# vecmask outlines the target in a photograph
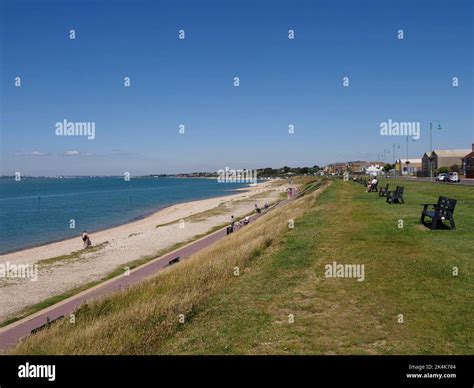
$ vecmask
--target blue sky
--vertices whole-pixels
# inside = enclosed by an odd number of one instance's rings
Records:
[[[320,165],[336,161],[377,159],[377,154],[397,143],[401,147],[396,156],[406,156],[406,138],[380,136],[380,123],[388,120],[421,122],[421,139],[409,143],[409,157],[419,157],[429,149],[429,121],[440,120],[443,130],[433,132],[433,148],[470,148],[473,140],[473,6],[471,1],[215,1],[43,1],[1,0],[1,141],[3,174],[49,175],[132,174],[165,173],[241,168]],[[96,122],[96,138],[55,136],[55,123],[63,120]],[[295,29],[295,40],[288,40],[288,29]],[[186,124],[185,135],[177,133],[179,124]],[[131,77],[131,88],[123,87],[123,79]],[[76,40],[69,39],[69,29],[76,29]],[[185,30],[186,40],[178,40],[179,29]],[[399,28],[404,30],[404,40],[396,39]],[[295,124],[295,134],[288,134],[288,124]],[[233,87],[234,76],[240,77],[240,87]],[[459,77],[459,87],[452,87],[453,76]],[[16,76],[21,76],[21,88],[14,85]],[[342,78],[349,77],[349,87],[343,87]]]

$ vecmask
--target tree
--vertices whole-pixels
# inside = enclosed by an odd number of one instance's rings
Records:
[[[438,172],[439,174],[444,173],[449,173],[449,168],[445,166],[441,166],[443,167],[438,168]]]
[[[309,170],[308,167],[302,167],[304,168],[300,168],[300,174],[308,174]]]
[[[456,164],[452,164],[454,165],[450,166],[450,171],[453,172],[458,172],[458,174],[460,170],[460,166]]]

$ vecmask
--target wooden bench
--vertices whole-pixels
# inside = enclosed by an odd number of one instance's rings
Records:
[[[177,257],[169,261],[168,265],[170,266],[179,262],[180,260],[180,256]]]
[[[32,330],[31,330],[30,334],[35,334],[40,331],[51,326],[51,324],[64,318],[64,315],[62,315],[52,320],[50,320],[49,316],[47,316],[46,321],[46,323]]]
[[[383,197],[387,195],[388,190],[389,186],[389,184],[386,184],[386,186],[381,188],[379,191],[379,197]]]
[[[392,204],[396,203],[403,204],[404,202],[403,193],[404,195],[404,187],[400,186],[396,186],[396,190],[392,191],[387,191],[386,198],[386,202]]]
[[[420,220],[420,223],[428,227],[432,230],[444,227],[443,221],[448,220],[450,223],[450,229],[455,230],[456,228],[453,216],[454,211],[456,206],[457,200],[444,197],[440,196],[437,204],[422,204],[423,208]],[[425,221],[425,217],[431,217],[431,223],[427,224]],[[429,211],[429,207],[433,207],[433,209]]]

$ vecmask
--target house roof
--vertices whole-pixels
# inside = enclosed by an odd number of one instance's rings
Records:
[[[472,151],[471,149],[453,149],[451,150],[434,150],[433,153],[434,153],[439,157],[458,157],[462,158]]]

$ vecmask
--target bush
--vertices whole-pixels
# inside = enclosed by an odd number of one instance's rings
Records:
[[[454,165],[450,166],[450,171],[453,172],[458,172],[458,174],[460,170],[460,166],[456,164],[452,164]]]
[[[437,170],[438,174],[445,173],[449,173],[450,171],[448,167],[442,166],[444,167],[441,167]]]

